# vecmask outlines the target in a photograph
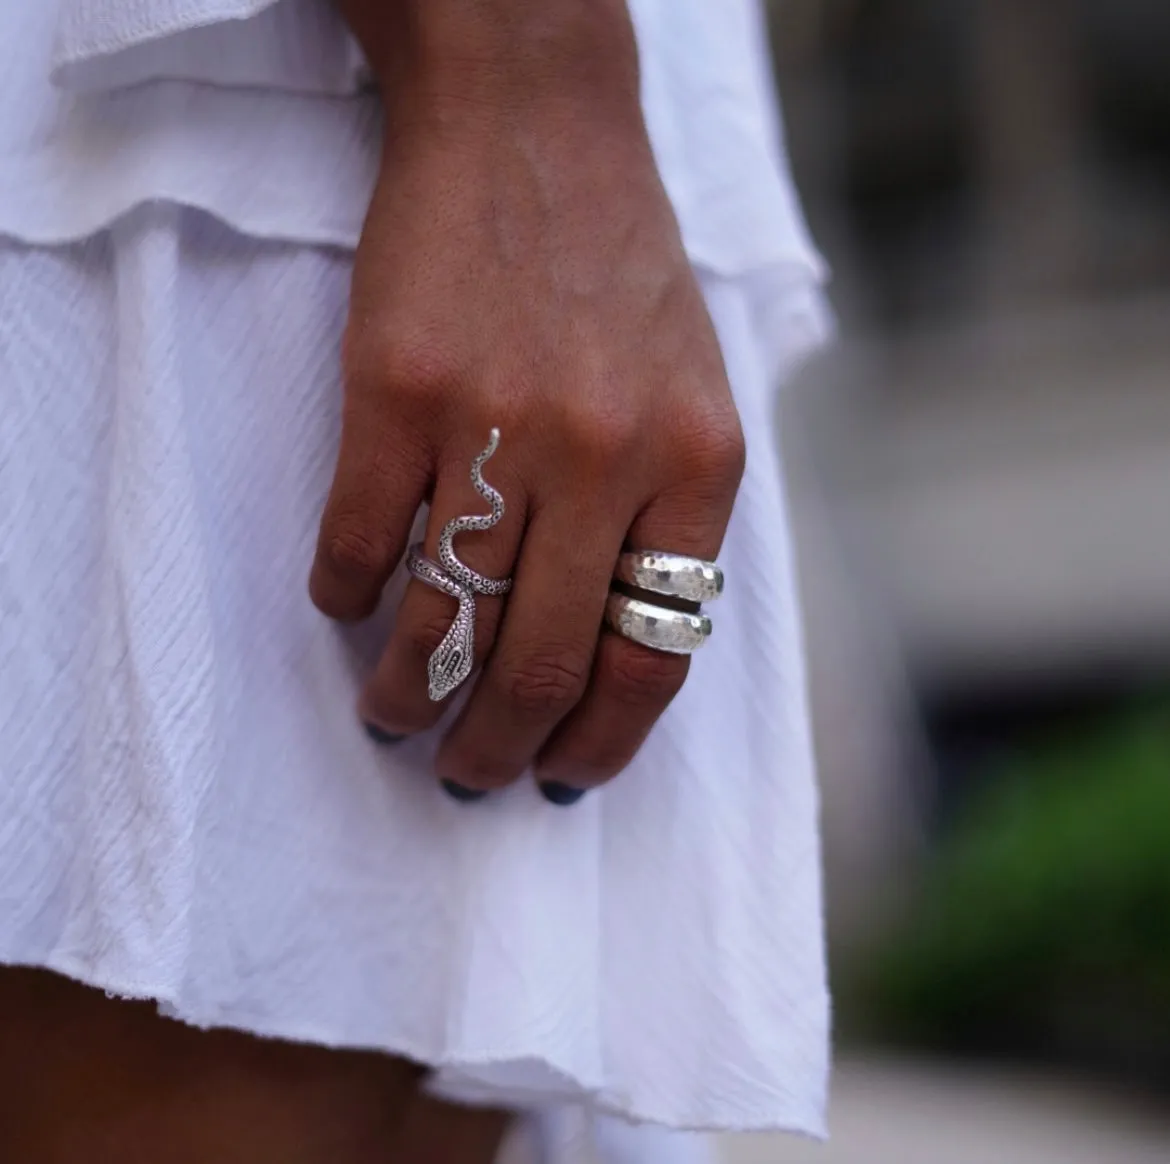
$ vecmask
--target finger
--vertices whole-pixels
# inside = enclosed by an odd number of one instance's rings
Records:
[[[315,605],[327,616],[346,621],[363,619],[375,611],[388,578],[404,555],[413,521],[430,486],[434,457],[426,442],[386,419],[379,423],[377,413],[357,395],[347,398],[337,468],[322,520],[310,580],[310,595]]]
[[[394,736],[411,735],[435,725],[448,704],[429,699],[427,664],[451,626],[459,605],[454,598],[416,579],[411,579],[399,609],[391,638],[363,694],[361,712],[367,722]],[[457,534],[453,547],[461,562],[493,579],[512,575],[525,524],[525,499],[515,474],[510,469],[503,449],[484,466],[484,477],[503,495],[505,506],[501,521],[489,530]],[[444,525],[454,517],[485,512],[487,506],[471,484],[469,466],[478,449],[460,448],[456,455],[446,458],[428,519],[424,545],[429,557],[437,558],[439,536]],[[504,599],[476,595],[475,656],[477,663],[485,658],[495,638]]]
[[[628,767],[655,724],[683,686],[691,666],[689,657],[653,650],[607,630],[603,633],[587,689],[574,711],[547,742],[536,762],[536,777],[547,799],[559,804],[573,804],[585,791],[609,780]],[[737,475],[728,490],[717,493],[692,489],[671,492],[648,508],[631,527],[627,543],[631,548],[665,550],[711,560],[716,557],[729,519]]]
[[[399,1164],[433,1164],[440,1161],[449,1161],[461,1164],[493,1164],[514,1116],[500,1109],[471,1107],[444,1102],[419,1090],[408,1104],[403,1122],[389,1157]]]
[[[586,687],[597,646],[609,584],[627,520],[621,513],[607,516],[602,507],[577,504],[536,514],[527,532],[499,638],[465,708],[440,748],[436,766],[441,779],[470,789],[487,790],[503,786],[522,776],[557,723],[572,710]]]

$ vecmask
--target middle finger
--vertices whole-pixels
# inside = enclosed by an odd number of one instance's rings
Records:
[[[441,779],[472,789],[485,790],[507,785],[522,775],[554,728],[575,707],[587,685],[598,643],[611,576],[630,516],[598,506],[567,505],[538,512],[532,519],[522,546],[514,585],[494,647],[468,703],[440,748],[436,764]]]

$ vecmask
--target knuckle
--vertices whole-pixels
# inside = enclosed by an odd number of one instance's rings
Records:
[[[359,399],[385,398],[407,406],[414,402],[430,410],[466,379],[462,363],[450,343],[425,332],[413,334],[388,334],[384,328],[380,334],[348,344],[345,351],[345,379],[347,390]]]
[[[638,416],[632,408],[621,406],[617,401],[610,405],[600,400],[588,405],[572,407],[563,420],[570,450],[578,460],[606,465],[620,461],[638,446],[639,432]]]
[[[694,434],[688,441],[681,458],[690,479],[710,482],[721,488],[737,489],[744,472],[746,461],[746,445],[742,426],[737,415],[728,410],[713,418],[709,416],[691,427]]]
[[[746,465],[746,445],[742,431],[737,424],[724,431],[711,433],[697,460],[696,470],[699,475],[704,475],[727,486],[733,490],[738,487],[743,477]]]
[[[498,603],[489,603],[489,600],[479,599],[478,609],[473,638],[473,647],[476,660],[485,660],[492,648],[497,636],[499,607]]]
[[[689,668],[689,661],[684,657],[651,650],[617,638],[607,653],[602,670],[603,678],[615,699],[622,704],[637,709],[663,709],[677,696],[685,681]]]
[[[454,603],[446,607],[442,596],[427,594],[426,599],[437,598],[432,608],[429,601],[426,609],[411,619],[403,629],[404,639],[412,656],[420,663],[425,664],[439,647],[451,628]],[[474,635],[474,648],[476,661],[484,659],[492,646],[496,631],[496,620],[485,608],[486,604],[480,601],[481,618],[477,616]]]
[[[333,518],[324,532],[321,543],[321,555],[332,574],[346,578],[365,579],[379,576],[387,567],[388,548],[371,531],[370,524],[361,518],[340,515]]]
[[[589,659],[570,649],[546,650],[526,656],[504,671],[501,681],[505,697],[513,707],[526,716],[541,718],[564,712],[579,700],[585,689],[589,672]]]
[[[438,612],[433,614],[429,613],[414,621],[406,628],[405,639],[412,653],[424,663],[429,660],[442,642],[451,627],[451,616]]]
[[[437,345],[426,343],[397,345],[390,354],[389,377],[396,395],[425,403],[431,403],[444,397],[460,383],[463,377],[458,361],[450,351]]]

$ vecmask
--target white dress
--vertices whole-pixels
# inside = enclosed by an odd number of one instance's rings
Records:
[[[679,1128],[785,1128],[818,1135],[823,1128],[828,1029],[814,788],[797,611],[773,421],[774,387],[824,335],[820,262],[806,236],[782,156],[755,0],[632,0],[643,56],[645,110],[660,166],[720,335],[748,438],[749,465],[722,559],[728,581],[712,641],[696,659],[690,682],[626,774],[568,811],[545,804],[528,781],[472,807],[448,801],[427,773],[434,736],[380,749],[365,736],[354,712],[362,678],[384,644],[395,601],[356,631],[329,623],[307,601],[306,576],[337,450],[340,346],[351,258],[376,167],[378,108],[354,46],[324,0],[10,0],[0,5],[0,837],[0,961],[48,967],[120,995],[150,997],[175,1018],[321,1044],[386,1049],[436,1066],[436,1087],[453,1097],[545,1107],[562,1102]]]

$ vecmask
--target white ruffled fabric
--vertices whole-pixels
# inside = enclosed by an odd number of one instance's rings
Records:
[[[356,695],[394,614],[393,592],[375,621],[355,631],[332,626],[309,606],[303,582],[335,456],[339,407],[338,356],[351,257],[376,168],[378,110],[359,53],[322,0],[62,0],[0,8],[0,738],[0,961],[49,967],[120,994],[155,998],[174,1017],[329,1045],[383,1048],[436,1066],[439,1089],[458,1098],[542,1105],[563,1101],[675,1127],[823,1129],[828,1029],[814,792],[798,620],[772,421],[773,385],[824,336],[820,262],[807,239],[782,159],[755,4],[744,0],[635,0],[651,137],[724,348],[749,441],[748,470],[725,548],[728,590],[688,686],[624,777],[567,812],[545,804],[527,783],[471,808],[447,802],[427,775],[434,737],[379,750],[355,721]]]

